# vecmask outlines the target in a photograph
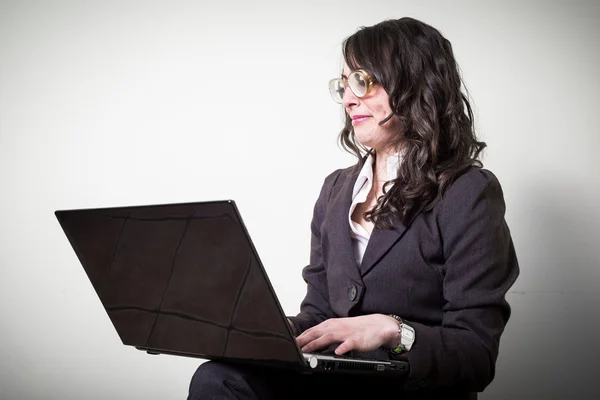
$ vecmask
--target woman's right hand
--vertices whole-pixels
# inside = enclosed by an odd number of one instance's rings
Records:
[[[382,314],[371,314],[356,317],[332,318],[306,330],[297,337],[297,342],[303,352],[310,352],[322,350],[334,344],[339,344],[335,350],[335,354],[341,355],[353,350],[364,352],[375,350],[382,346],[394,349],[398,342],[398,322],[390,316]]]

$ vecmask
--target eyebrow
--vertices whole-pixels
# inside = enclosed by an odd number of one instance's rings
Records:
[[[342,72],[341,77],[347,79],[348,77],[344,74]]]

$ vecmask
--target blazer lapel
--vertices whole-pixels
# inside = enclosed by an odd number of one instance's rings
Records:
[[[392,229],[386,229],[374,228],[373,230],[363,257],[360,269],[360,273],[362,276],[366,275],[385,254],[402,236],[406,230],[406,227],[401,222],[397,221]]]
[[[359,170],[357,169],[349,174],[347,178],[342,181],[336,183],[332,191],[332,198],[328,206],[329,222],[331,229],[328,238],[330,245],[330,254],[335,261],[335,264],[339,266],[349,278],[358,283],[362,282],[359,270],[354,255],[350,233],[349,221],[348,216],[352,198],[352,192]]]
[[[424,205],[422,204],[418,210],[410,220],[408,225],[406,226],[401,222],[399,218],[394,217],[394,228],[390,229],[383,229],[377,228],[373,229],[371,236],[364,254],[360,269],[361,276],[365,276],[379,261],[388,251],[393,245],[399,241],[415,218],[422,212]]]

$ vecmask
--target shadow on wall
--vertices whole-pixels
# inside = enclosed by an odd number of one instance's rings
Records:
[[[597,337],[600,332],[600,246],[597,242],[600,223],[598,204],[590,190],[556,180],[548,183],[539,182],[521,190],[520,210],[523,214],[510,224],[521,268],[521,276],[506,298],[514,310],[502,340],[495,381],[479,397],[484,400],[503,399],[599,399],[600,343]]]

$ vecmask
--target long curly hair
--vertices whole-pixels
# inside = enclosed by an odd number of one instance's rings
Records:
[[[406,226],[420,210],[430,210],[441,198],[446,188],[459,176],[471,167],[481,168],[482,164],[478,158],[486,144],[478,140],[475,134],[472,110],[466,94],[462,90],[463,84],[450,42],[435,28],[412,18],[404,18],[397,20],[387,20],[373,26],[361,28],[342,43],[344,60],[352,70],[363,68],[388,92],[390,109],[400,122],[400,129],[395,135],[391,145],[395,148],[401,148],[403,158],[393,185],[380,196],[375,207],[365,214],[365,218],[374,222],[377,227],[391,228],[398,217]],[[358,166],[366,153],[376,154],[357,141],[350,118],[346,112],[345,125],[339,136],[340,145],[359,159]]]

